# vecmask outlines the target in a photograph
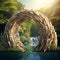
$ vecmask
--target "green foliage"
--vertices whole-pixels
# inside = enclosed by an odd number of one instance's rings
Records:
[[[27,51],[23,53],[21,53],[24,58],[26,58],[26,55],[28,58],[29,54],[33,53],[33,49],[29,44],[27,47]]]
[[[20,38],[23,43],[25,40],[29,42],[30,42],[30,29],[33,21],[30,19],[31,20],[27,20],[22,23],[20,27]]]
[[[60,51],[60,47],[58,46],[56,50],[59,51]]]
[[[35,36],[33,37],[40,36],[41,31],[40,26],[36,23],[34,21],[34,25],[33,23],[30,30],[31,33],[30,34],[31,37]]]
[[[16,0],[5,0],[1,2],[0,5],[0,10],[2,10],[12,13],[19,11],[17,10],[21,10],[25,7],[24,6],[24,5]],[[20,8],[17,7],[23,7],[23,8],[18,9]]]
[[[39,10],[37,11],[42,13],[50,19],[51,18],[58,16],[60,17],[60,0],[58,0],[55,2],[56,3],[51,6],[52,7],[47,8],[47,7],[39,9]],[[48,12],[48,13],[47,14],[47,12]]]
[[[53,25],[57,28],[59,28],[60,26],[60,17],[56,16],[58,17],[54,17],[50,18],[51,21]]]
[[[58,37],[60,37],[60,17],[58,16],[56,17],[54,17],[50,19],[57,33]]]
[[[9,18],[15,13],[20,10],[23,10],[24,9],[24,5],[16,0],[3,0],[1,1],[0,2],[0,23],[6,23]]]
[[[40,35],[41,32],[40,29],[39,25],[32,19],[28,19],[26,20],[21,24],[20,29],[20,38],[23,43],[25,40],[29,42],[30,42],[30,37],[35,36],[35,37]]]
[[[1,33],[0,32],[0,34],[4,32],[4,27],[2,27],[2,26],[6,24],[11,16],[17,12],[17,11],[22,10],[24,9],[24,5],[16,0],[0,0],[0,28],[1,28],[3,29],[1,29],[0,30]],[[0,48],[2,48],[0,50],[3,49],[4,51],[4,47],[1,45],[3,40],[2,36],[0,35]],[[1,32],[1,31],[2,30],[2,32]],[[14,49],[15,49],[15,48],[14,47]],[[12,48],[12,50],[13,50],[13,49]]]
[[[54,43],[51,43],[50,46],[51,51],[52,50],[56,50]]]

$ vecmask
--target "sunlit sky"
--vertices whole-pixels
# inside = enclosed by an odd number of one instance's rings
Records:
[[[53,5],[55,1],[56,0],[17,0],[21,2],[25,5],[25,9],[34,9],[32,10],[40,9],[44,7],[45,9],[45,7],[49,7]]]

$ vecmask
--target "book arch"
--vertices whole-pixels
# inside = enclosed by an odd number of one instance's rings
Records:
[[[29,19],[31,18],[38,24],[39,24],[42,31],[40,37],[38,45],[33,49],[36,51],[42,51],[40,50],[45,51],[48,49],[52,49],[50,48],[50,44],[53,44],[53,47],[56,48],[57,48],[57,37],[54,27],[48,19],[49,18],[47,18],[41,14],[39,14],[33,11],[27,10],[23,10],[25,11],[22,11],[16,14],[10,19],[5,27],[4,34],[3,33],[4,42],[3,43],[5,48],[14,48],[15,46],[19,46],[18,47],[21,51],[25,51],[26,49],[23,43],[20,41],[19,32],[20,27],[19,27],[21,24],[23,22],[27,19],[31,20]]]

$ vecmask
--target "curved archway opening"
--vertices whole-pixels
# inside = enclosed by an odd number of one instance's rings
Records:
[[[39,25],[40,24],[38,24],[32,19],[28,19],[23,22],[22,23],[20,26],[19,34],[20,36],[20,40],[28,50],[29,48],[28,47],[32,48],[33,51],[34,49],[38,44],[41,32],[42,31]]]
[[[48,19],[49,18],[47,18],[41,14],[37,14],[37,13],[33,11],[29,11],[25,10],[23,11],[22,11],[18,13],[11,18],[7,24],[5,28],[4,35],[4,47],[7,48],[12,48],[16,46],[18,46],[19,49],[23,51],[27,50],[26,49],[24,45],[20,40],[19,34],[19,30],[22,22],[23,22],[27,19],[33,19],[38,25],[39,23],[40,29],[41,27],[41,32],[42,34],[40,36],[39,42],[37,46],[35,47],[35,51],[42,51],[40,50],[47,51],[45,50],[50,49],[50,44],[53,43],[54,48],[57,48],[57,36],[54,28],[51,23]]]

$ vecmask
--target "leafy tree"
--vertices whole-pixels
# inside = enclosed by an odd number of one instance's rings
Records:
[[[4,31],[5,26],[10,17],[15,13],[20,10],[23,10],[24,9],[24,5],[16,0],[0,0],[0,45],[2,40],[3,40],[2,37],[4,35],[2,35]]]
[[[31,37],[35,36],[33,37],[39,36],[41,32],[40,29],[39,25],[37,25],[37,23],[32,19],[28,19],[22,23],[20,27],[20,38],[23,43],[25,42],[23,41],[27,41],[30,42],[30,37]]]
[[[21,24],[20,29],[20,38],[23,43],[25,42],[23,41],[27,41],[30,42],[30,32],[31,34],[30,29],[33,23],[32,19],[28,19],[26,20]]]
[[[0,23],[1,23],[5,22],[3,23],[7,22],[8,19],[15,13],[20,10],[24,9],[24,5],[16,0],[1,0],[3,1],[0,0]]]
[[[32,24],[30,31],[31,32],[30,35],[32,37],[36,37],[40,35],[41,31],[40,26],[35,22],[36,23]]]

